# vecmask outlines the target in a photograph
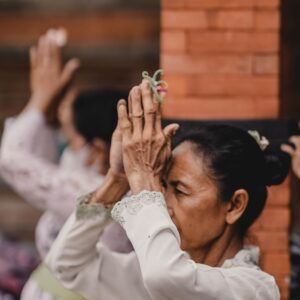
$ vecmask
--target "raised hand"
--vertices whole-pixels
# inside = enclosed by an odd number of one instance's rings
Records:
[[[153,96],[148,79],[144,80],[140,86],[136,86],[130,91],[129,98],[129,114],[125,100],[120,100],[118,104],[118,115],[120,128],[122,136],[123,159],[125,172],[131,189],[134,194],[138,193],[143,190],[147,190],[162,191],[161,181],[165,167],[171,155],[171,139],[179,127],[179,124],[171,124],[162,130],[161,121],[161,116],[159,104]]]
[[[74,77],[75,72],[79,66],[79,60],[75,58],[68,61],[65,65],[62,63],[61,50],[61,41],[64,34],[64,30],[49,30],[47,33],[39,38],[38,44],[30,48],[30,84],[32,93],[30,98],[29,105],[33,106],[48,116],[56,112],[57,107],[64,93]]]
[[[290,145],[286,144],[281,145],[281,150],[287,153],[291,156],[292,162],[292,169],[295,175],[299,180],[300,178],[300,136],[292,136],[289,140],[290,142],[294,144],[295,148]]]

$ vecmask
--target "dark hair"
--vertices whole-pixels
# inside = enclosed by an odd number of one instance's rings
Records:
[[[267,186],[280,184],[284,180],[288,173],[290,165],[290,159],[288,155],[269,146],[266,150],[262,151],[258,144],[252,136],[244,130],[234,127],[226,125],[205,125],[196,132],[188,134],[182,137],[177,144],[188,141],[195,145],[203,158],[205,167],[208,169],[208,175],[212,177],[216,182],[219,187],[220,197],[222,201],[229,201],[232,196],[237,189],[245,189],[249,195],[249,201],[246,209],[239,221],[240,233],[243,237],[249,227],[257,218],[261,213],[265,205],[267,197]]]
[[[111,140],[112,134],[117,124],[117,103],[119,99],[125,99],[125,93],[119,91],[107,89],[101,90],[93,90],[83,91],[79,93],[73,104],[73,116],[76,130],[90,143],[96,137],[100,138],[109,143]]]

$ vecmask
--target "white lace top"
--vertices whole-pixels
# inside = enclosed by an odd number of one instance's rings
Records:
[[[38,223],[36,230],[36,244],[42,259],[44,258],[64,223],[75,207],[75,199],[81,195],[97,188],[103,179],[95,170],[85,167],[86,149],[74,152],[67,148],[63,153],[58,164],[58,146],[57,135],[53,129],[47,126],[43,114],[34,109],[28,109],[15,118],[11,118],[6,121],[2,141],[0,155],[0,173],[3,178],[18,194],[32,205],[44,212]],[[131,249],[130,245],[126,236],[120,227],[115,225],[111,225],[112,229],[108,228],[105,237],[106,242],[121,251],[126,251]],[[119,240],[115,242],[116,236]]]
[[[47,265],[63,283],[67,287],[74,290],[90,300],[102,299],[109,300],[162,300],[166,299],[175,300],[211,300],[215,299],[230,300],[280,300],[278,289],[273,277],[258,268],[258,250],[254,248],[241,250],[234,258],[225,261],[222,267],[212,267],[194,262],[185,252],[180,249],[180,236],[167,211],[162,193],[144,191],[138,195],[125,198],[114,207],[111,213],[114,219],[120,223],[124,228],[135,249],[135,253],[125,254],[118,254],[110,251],[103,245],[97,242],[110,215],[110,211],[100,204],[88,204],[89,195],[80,199],[76,210],[68,220],[53,246],[46,260]]]

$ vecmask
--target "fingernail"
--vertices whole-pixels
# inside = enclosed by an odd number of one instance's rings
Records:
[[[149,87],[150,83],[148,79],[143,79],[142,83],[147,89]]]

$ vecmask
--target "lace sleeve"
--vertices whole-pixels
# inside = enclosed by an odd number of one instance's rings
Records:
[[[134,252],[127,254],[115,252],[111,251],[100,242],[98,242],[110,215],[110,210],[105,208],[102,204],[89,204],[90,194],[80,198],[77,203],[76,212],[71,215],[60,232],[51,249],[45,261],[46,264],[59,280],[68,288],[73,290],[82,295],[86,299],[118,299],[127,300],[138,299],[149,300],[151,299],[144,287],[138,261]]]
[[[162,212],[166,210],[166,205],[162,193],[156,192],[143,191],[137,195],[131,195],[133,196],[123,198],[120,202],[116,203],[111,213],[113,219],[123,226],[125,225],[125,221],[124,214],[127,213],[131,215],[135,215],[145,206],[153,204],[157,205],[157,207],[162,208]]]
[[[79,220],[85,220],[93,218],[103,218],[103,222],[104,222],[110,218],[110,210],[100,203],[89,203],[90,200],[93,194],[93,191],[92,193],[88,193],[88,194],[78,198],[77,202],[76,211],[76,218]]]

